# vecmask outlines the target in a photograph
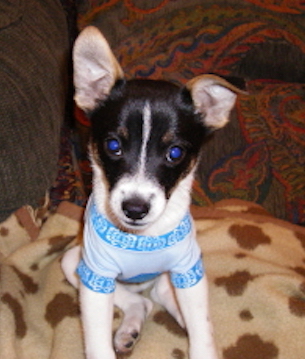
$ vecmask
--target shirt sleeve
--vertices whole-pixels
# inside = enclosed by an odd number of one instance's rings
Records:
[[[103,276],[96,274],[88,267],[84,261],[85,260],[81,260],[77,268],[77,273],[79,276],[82,283],[88,288],[95,292],[109,294],[107,293],[111,293],[115,291],[115,283],[116,283],[114,278]]]
[[[185,272],[181,273],[172,271],[170,275],[172,284],[176,288],[188,288],[193,286],[197,284],[203,277],[204,273],[204,269],[202,260],[201,255],[200,257],[195,264],[195,265]]]
[[[195,285],[203,278],[204,274],[204,269],[201,251],[196,239],[196,232],[194,226],[187,241],[187,246],[181,254],[180,259],[170,272],[171,281],[174,287],[179,288],[187,288],[191,287]]]
[[[115,289],[115,280],[120,270],[112,257],[111,253],[108,253],[109,249],[97,235],[93,226],[91,218],[92,206],[92,199],[90,199],[87,206],[86,213],[86,218],[84,230],[84,246],[82,250],[82,258],[78,266],[76,271],[79,276],[82,283],[91,290],[101,293],[112,293]]]

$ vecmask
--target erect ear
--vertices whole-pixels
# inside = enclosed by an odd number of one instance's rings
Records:
[[[74,74],[74,78],[75,94],[74,98],[78,106],[85,111],[90,111],[94,109],[99,101],[104,100],[117,80],[124,77],[123,72],[112,52],[107,41],[99,30],[93,26],[89,26],[82,31],[75,42],[73,52]]]
[[[218,129],[226,125],[229,120],[229,115],[234,105],[238,93],[246,94],[246,92],[239,89],[225,80],[215,75],[201,75],[194,78],[186,84],[186,88],[190,91],[196,110],[196,112],[201,114],[204,125],[213,130]]]

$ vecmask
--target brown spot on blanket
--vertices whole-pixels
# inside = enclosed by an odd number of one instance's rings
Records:
[[[50,247],[47,253],[47,255],[51,255],[62,252],[69,243],[75,239],[75,236],[64,236],[60,235],[58,236],[50,237],[49,242]]]
[[[257,215],[268,216],[272,217],[272,215],[262,207],[249,207],[249,208],[241,212],[243,212],[244,213]]]
[[[247,286],[248,282],[253,280],[256,276],[251,275],[248,271],[244,270],[245,271],[237,271],[229,276],[216,278],[215,281],[215,285],[217,286],[221,286],[225,287],[226,290],[229,295],[234,296],[239,296],[243,294]]]
[[[186,357],[185,353],[180,349],[176,348],[174,350],[173,348],[172,354],[171,356],[175,359],[185,359]]]
[[[1,228],[0,226],[0,235],[4,237],[7,236],[8,236],[9,232],[8,228],[2,226]]]
[[[16,298],[14,298],[11,294],[7,293],[6,293],[2,296],[1,301],[5,304],[7,304],[10,309],[11,310],[14,317],[15,323],[15,328],[16,336],[20,338],[21,338],[25,337],[27,329],[26,324],[24,319],[24,315],[23,310],[21,305]]]
[[[45,318],[50,324],[53,328],[57,326],[65,317],[77,317],[79,314],[79,307],[77,303],[72,296],[66,293],[59,293],[54,296],[54,298],[47,304]]]
[[[165,326],[168,331],[178,336],[179,337],[183,337],[187,336],[187,335],[186,331],[182,328],[180,326],[170,314],[165,311],[159,311],[154,314],[153,319],[155,323]]]
[[[264,342],[258,335],[246,334],[238,339],[236,344],[224,350],[223,353],[224,358],[229,359],[274,359],[278,358],[279,351],[277,347],[273,343],[269,342]]]
[[[289,306],[290,312],[296,316],[300,317],[304,317],[305,315],[305,297],[300,294],[300,295],[291,296],[289,299]]]
[[[300,275],[305,277],[305,268],[303,267],[297,266],[299,267],[290,268]]]
[[[247,257],[248,256],[244,253],[236,253],[235,256],[235,258],[239,259],[243,259]]]
[[[30,268],[32,271],[38,271],[39,269],[39,265],[36,263],[35,263],[31,265]]]
[[[229,234],[234,237],[241,248],[249,250],[254,250],[257,246],[262,245],[267,245],[271,243],[271,238],[262,232],[261,228],[251,225],[232,225],[229,230]]]
[[[253,319],[253,316],[250,310],[246,309],[244,310],[242,310],[239,315],[240,315],[241,320],[245,321],[249,321]]]
[[[29,294],[33,294],[37,293],[39,288],[38,284],[34,282],[33,278],[32,278],[28,275],[20,271],[17,267],[13,266],[12,267],[12,268],[22,283],[24,287],[25,292]]]
[[[294,231],[296,232],[294,233],[296,238],[300,241],[303,248],[304,250],[305,248],[305,235],[302,233]]]

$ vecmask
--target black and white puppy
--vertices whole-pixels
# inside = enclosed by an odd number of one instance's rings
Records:
[[[142,325],[152,308],[152,301],[136,293],[135,287],[141,290],[147,285],[152,285],[151,298],[165,307],[189,333],[189,359],[214,359],[218,358],[209,318],[207,281],[203,268],[192,219],[189,213],[191,185],[203,142],[208,133],[225,125],[239,90],[224,80],[212,75],[204,75],[194,78],[181,88],[169,82],[138,79],[127,81],[106,40],[97,28],[90,26],[83,30],[76,41],[73,55],[74,67],[75,101],[90,116],[92,127],[90,154],[93,171],[93,191],[86,209],[83,245],[71,249],[64,256],[62,266],[67,279],[79,290],[86,355],[87,359],[115,359],[115,351],[126,352],[130,350],[138,338]],[[115,336],[113,349],[112,331],[113,305],[120,307],[125,315],[122,323]],[[142,285],[123,286],[122,282],[137,283],[145,281]]]

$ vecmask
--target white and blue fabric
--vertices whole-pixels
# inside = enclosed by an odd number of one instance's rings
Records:
[[[142,236],[121,231],[116,227],[104,216],[99,213],[91,197],[87,205],[82,258],[77,268],[77,272],[83,284],[95,292],[110,293],[114,291],[116,279],[131,283],[138,283],[153,279],[161,273],[169,271],[173,285],[178,288],[186,288],[195,285],[203,276],[204,272],[200,249],[194,237],[195,234],[191,216],[188,212],[177,227],[169,233],[159,236]]]

